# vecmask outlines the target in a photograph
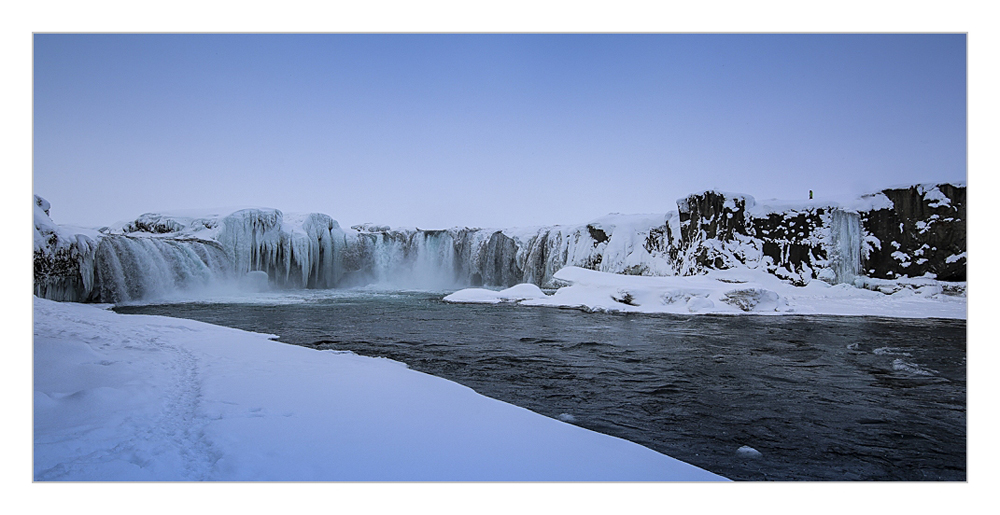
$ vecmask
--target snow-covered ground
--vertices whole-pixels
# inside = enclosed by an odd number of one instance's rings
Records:
[[[964,283],[950,284],[923,278],[890,281],[859,278],[860,287],[844,284],[833,286],[815,279],[802,287],[797,287],[770,274],[755,270],[729,270],[711,271],[704,275],[663,277],[631,276],[601,272],[575,267],[566,267],[556,273],[555,278],[567,285],[548,295],[526,283],[498,292],[476,288],[464,289],[443,298],[447,302],[476,303],[518,302],[522,305],[577,308],[595,311],[688,314],[692,313],[817,314],[922,318],[928,317],[962,319],[967,318],[967,302]],[[950,287],[957,291],[946,292]]]
[[[270,336],[168,317],[117,314],[95,306],[34,299],[34,480],[341,480],[560,481],[575,480],[642,481],[712,481],[724,478],[627,441],[586,430],[478,394],[462,385],[411,370],[397,362],[332,351],[317,351],[272,341]]]

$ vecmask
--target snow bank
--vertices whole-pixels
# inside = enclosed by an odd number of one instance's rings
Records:
[[[269,336],[173,318],[117,314],[89,305],[63,303],[34,299],[34,480],[327,480],[572,481],[720,480],[724,478],[630,442],[573,426],[481,395],[456,383],[413,371],[396,362],[331,351],[318,351],[271,341]]]
[[[831,285],[815,280],[803,287],[796,287],[768,273],[757,270],[720,270],[697,276],[654,277],[617,275],[574,267],[566,267],[556,273],[554,278],[569,284],[549,296],[541,295],[519,301],[521,305],[573,308],[589,311],[687,314],[696,313],[736,314],[743,313],[766,314],[815,314],[920,318],[932,317],[966,319],[967,304],[963,288],[953,283],[942,283],[931,278],[908,279],[895,281],[860,278],[857,285]],[[500,292],[476,289],[460,290],[444,299],[450,302],[499,302]]]
[[[464,289],[444,297],[443,300],[447,302],[458,303],[482,303],[493,304],[503,302],[514,302],[523,300],[544,298],[546,296],[542,290],[536,285],[529,283],[523,283],[506,289],[498,291],[480,288],[472,288]]]

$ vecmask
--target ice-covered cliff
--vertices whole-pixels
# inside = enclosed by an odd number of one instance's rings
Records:
[[[90,293],[95,288],[95,256],[101,235],[96,231],[77,228],[59,226],[53,223],[49,216],[50,203],[35,194],[33,204],[34,233],[33,237],[34,291],[37,296],[54,300],[80,301],[91,300]]]
[[[57,226],[48,218],[48,202],[35,196],[35,295],[58,300],[116,302],[163,297],[179,291],[258,281],[266,274],[268,285],[277,288],[333,288],[379,283],[397,287],[448,288],[467,286],[509,286],[526,282],[549,288],[560,284],[554,273],[567,266],[621,274],[654,276],[697,275],[713,269],[760,269],[798,286],[814,280],[879,288],[879,280],[934,275],[943,280],[965,281],[965,184],[938,184],[889,189],[848,202],[757,202],[752,196],[707,190],[676,201],[678,209],[661,215],[609,215],[581,225],[506,229],[455,228],[443,230],[397,229],[369,224],[344,229],[326,214],[287,215],[278,210],[257,208],[188,216],[149,213],[126,223],[97,231]]]

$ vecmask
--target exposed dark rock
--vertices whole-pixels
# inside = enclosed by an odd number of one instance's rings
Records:
[[[83,257],[94,250],[75,244],[49,252],[34,251],[33,256],[34,286],[34,294],[42,298],[64,301],[80,301],[97,300],[92,298],[88,283],[84,278],[85,273],[93,274],[93,270],[81,270],[81,265],[86,266],[93,260]]]
[[[679,267],[675,265],[679,260],[680,247],[673,242],[680,236],[674,234],[668,222],[662,226],[651,228],[644,243],[644,249],[652,256],[664,258],[669,263],[674,264],[673,269],[674,273],[679,273]]]
[[[611,295],[612,300],[624,304],[632,306],[636,306],[638,305],[635,301],[634,296],[630,292],[622,290],[615,294]]]
[[[50,215],[49,211],[50,209],[50,203],[46,200],[38,195],[34,195],[34,200],[36,205],[40,207],[46,215]]]
[[[678,200],[678,210],[683,244],[678,250],[681,274],[690,274],[709,269],[725,269],[751,262],[750,248],[759,250],[766,270],[800,285],[819,277],[821,269],[835,267],[843,257],[834,255],[833,251],[839,244],[831,233],[831,222],[839,208],[831,207],[813,207],[763,215],[752,215],[747,211],[754,201],[749,197],[709,191]],[[888,189],[880,192],[891,201],[892,207],[858,211],[862,233],[861,274],[876,278],[917,277],[929,272],[946,281],[964,281],[966,259],[965,186],[943,184],[935,186],[915,186],[903,189]],[[658,242],[651,231],[646,250],[666,251]]]
[[[966,188],[945,184],[933,186],[915,186],[904,189],[887,189],[880,192],[892,201],[892,208],[875,210],[861,213],[861,223],[865,230],[876,239],[863,264],[865,275],[878,278],[915,277],[930,273],[935,274],[940,281],[966,281],[966,256]]]
[[[181,224],[174,220],[159,214],[151,213],[145,213],[135,220],[125,225],[122,229],[124,233],[141,232],[146,232],[156,234],[165,234],[179,231],[184,228]]]
[[[678,211],[680,219],[681,235],[684,242],[690,246],[696,245],[699,241],[710,239],[729,241],[733,240],[736,234],[746,234],[746,219],[744,215],[746,206],[746,197],[742,195],[725,194],[717,191],[708,191],[692,195],[677,201]]]
[[[828,257],[826,248],[821,243],[821,236],[817,233],[826,223],[827,210],[819,208],[776,213],[769,213],[763,217],[749,217],[748,235],[759,240],[761,244],[761,253],[771,261],[766,267],[771,273],[778,273],[781,268],[800,278],[804,272],[812,280],[813,271],[823,266]]]
[[[587,228],[591,237],[595,242],[595,247],[599,244],[608,241],[609,237],[607,235],[603,230],[596,227],[592,225],[587,225]]]
[[[43,298],[65,301],[80,301],[95,300],[90,296],[93,280],[93,263],[97,242],[85,235],[63,233],[51,220],[49,216],[50,204],[44,198],[34,195],[34,237],[33,258],[34,294]]]
[[[390,226],[383,225],[379,225],[371,223],[365,223],[352,226],[351,228],[357,231],[362,232],[387,232],[391,230]]]
[[[518,249],[516,242],[501,231],[496,231],[491,235],[480,256],[479,268],[481,272],[483,285],[508,287],[522,282],[523,271],[517,267],[516,257]]]

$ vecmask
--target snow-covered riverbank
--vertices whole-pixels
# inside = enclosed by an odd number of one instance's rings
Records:
[[[607,273],[567,266],[556,273],[555,278],[567,285],[548,295],[534,285],[522,284],[497,292],[479,288],[463,289],[445,297],[444,301],[459,303],[483,303],[518,302],[522,305],[586,309],[590,311],[687,314],[696,313],[734,314],[744,313],[765,314],[813,314],[915,318],[967,318],[966,283],[948,283],[927,278],[888,280],[859,278],[857,285],[840,284],[833,286],[815,279],[805,286],[794,286],[770,274],[754,270],[714,270],[703,275],[658,277],[634,276]]]
[[[35,298],[34,307],[34,480],[415,480],[488,481],[607,480],[611,481],[718,480],[723,478],[638,445],[567,424],[475,393],[462,385],[411,370],[397,362],[329,351],[317,351],[271,341],[268,336],[191,321],[153,316],[121,315],[89,305],[61,303]]]

